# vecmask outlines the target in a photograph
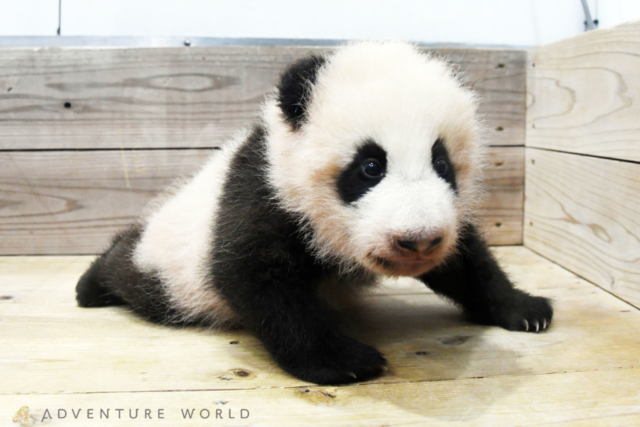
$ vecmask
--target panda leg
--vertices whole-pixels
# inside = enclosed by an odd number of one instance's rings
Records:
[[[217,276],[217,286],[241,317],[244,325],[255,333],[281,368],[299,379],[319,384],[340,384],[367,380],[378,376],[385,370],[386,360],[378,350],[348,337],[340,331],[336,322],[315,291],[314,282],[318,279],[312,274],[305,274],[288,263],[275,262],[255,268],[256,274],[246,274],[247,269],[232,271],[225,277]]]
[[[96,260],[80,279],[76,287],[76,297],[79,307],[100,307],[110,305],[129,304],[133,310],[149,320],[157,323],[183,325],[193,323],[183,321],[181,316],[171,304],[165,289],[160,280],[156,275],[146,273],[139,270],[133,263],[133,251],[140,237],[141,229],[137,226],[133,226],[115,236],[111,247],[101,256]]]
[[[80,278],[76,287],[76,299],[80,307],[100,307],[112,305],[121,305],[125,303],[122,299],[115,295],[107,288],[101,284],[100,275],[102,261],[99,257],[91,266]]]
[[[549,299],[530,295],[514,287],[489,250],[485,242],[473,226],[469,226],[463,233],[458,244],[458,253],[441,266],[419,277],[419,279],[436,292],[449,298],[461,306],[473,321],[483,324],[500,326],[508,330],[517,331],[537,332],[545,330],[551,323],[553,312]]]
[[[80,307],[100,307],[112,305],[119,305],[126,304],[124,300],[118,296],[111,290],[104,285],[108,278],[108,273],[109,261],[118,246],[122,244],[124,236],[128,231],[117,235],[114,239],[110,248],[92,263],[88,270],[82,275],[77,284],[76,289],[76,299]]]

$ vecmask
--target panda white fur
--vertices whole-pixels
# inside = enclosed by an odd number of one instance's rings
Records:
[[[516,330],[540,331],[549,327],[553,312],[548,300],[515,289],[487,249],[472,220],[482,162],[482,148],[476,96],[462,86],[445,63],[403,42],[371,42],[346,45],[325,56],[305,58],[290,66],[282,75],[278,88],[266,99],[261,120],[249,131],[226,144],[191,180],[157,199],[149,215],[115,238],[110,249],[96,260],[77,285],[78,304],[87,307],[126,303],[149,320],[169,324],[244,325],[258,336],[280,366],[297,378],[323,384],[336,384],[372,378],[382,373],[387,360],[375,349],[340,333],[328,306],[353,297],[357,290],[375,283],[382,276],[413,276],[461,306],[472,320]]]

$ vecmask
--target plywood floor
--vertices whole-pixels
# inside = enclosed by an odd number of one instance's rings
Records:
[[[245,331],[219,332],[196,328],[182,329],[161,327],[145,322],[123,308],[81,309],[74,304],[74,282],[91,261],[91,257],[0,257],[0,426],[21,425],[11,421],[20,408],[28,405],[30,418],[23,425],[40,424],[43,420],[49,425],[222,425],[445,425],[522,426],[559,425],[582,426],[640,425],[640,311],[521,246],[495,249],[503,264],[522,288],[554,299],[556,312],[553,327],[543,334],[516,333],[468,324],[456,309],[412,281],[396,282],[365,298],[363,305],[344,324],[352,335],[383,350],[389,361],[391,369],[379,380],[342,387],[320,387],[293,379],[278,369],[255,339]]]

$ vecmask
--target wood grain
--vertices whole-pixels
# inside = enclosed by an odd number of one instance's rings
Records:
[[[156,426],[230,426],[247,425],[270,426],[426,426],[485,426],[500,427],[529,425],[555,427],[559,425],[569,427],[633,426],[640,424],[638,386],[640,382],[640,368],[569,373],[446,381],[386,384],[372,383],[351,387],[329,387],[309,386],[219,390],[215,389],[163,392],[8,395],[0,399],[0,416],[9,421],[22,406],[29,405],[31,418],[25,425],[40,425],[48,410],[47,425],[56,426],[104,424],[123,426],[138,426],[146,424]],[[108,419],[100,419],[100,410],[109,410]],[[58,419],[58,409],[66,410],[66,419]],[[118,408],[123,410],[118,420]],[[145,420],[145,409],[149,411]],[[72,411],[79,416],[76,420]]]
[[[21,152],[0,152],[0,250],[2,254],[46,254],[97,253],[105,250],[114,233],[130,224],[143,213],[144,208],[149,201],[177,178],[195,173],[213,151],[205,149],[183,150],[153,150]]]
[[[266,92],[270,90],[285,66],[300,57],[330,49],[326,47],[238,46],[192,48],[136,48],[90,49],[82,48],[0,49],[0,150],[11,150],[0,153],[0,254],[76,254],[101,252],[113,234],[136,218],[150,199],[177,177],[195,171],[206,156],[206,148],[219,146],[231,133],[255,120]],[[494,145],[524,145],[524,50],[435,49],[437,53],[457,65],[467,81],[485,98],[481,107],[487,123],[488,141]],[[487,184],[489,192],[479,214],[490,242],[496,244],[522,244],[523,148],[504,147],[504,151],[492,150]],[[130,150],[156,148],[150,151]]]
[[[552,44],[535,48],[532,53],[527,70],[527,146],[594,155],[604,157],[640,161],[640,146],[638,142],[640,127],[640,21],[609,29],[597,30]]]
[[[581,276],[639,307],[640,303],[640,208],[640,164],[526,148],[525,245]]]
[[[486,195],[478,213],[482,229],[490,244],[495,245],[511,245],[523,243],[524,176],[524,147],[495,147],[488,150],[487,168],[485,178]]]
[[[233,132],[250,124],[257,116],[265,94],[272,89],[285,66],[300,57],[330,49],[325,47],[249,46],[220,46],[188,48],[82,48],[0,49],[0,149],[127,148],[216,147]],[[433,49],[457,65],[484,100],[481,107],[489,130],[488,137],[492,145],[524,145],[525,55],[523,50],[485,49]]]
[[[0,254],[91,254],[103,251],[114,233],[131,223],[142,214],[145,206],[153,197],[177,178],[195,173],[214,150],[202,149],[181,150],[54,151],[50,152],[0,152]],[[494,244],[513,244],[522,242],[523,147],[491,148],[487,178],[488,195],[479,214],[490,242]]]
[[[28,405],[34,417],[42,417],[46,408],[54,415],[58,408],[83,408],[82,419],[87,421],[86,410],[93,407],[96,423],[100,408],[126,408],[153,409],[153,425],[205,424],[213,420],[182,421],[181,408],[233,411],[235,417],[242,408],[250,410],[248,420],[216,420],[221,424],[303,425],[307,424],[364,425],[526,425],[535,419],[536,425],[636,425],[639,421],[640,362],[638,358],[640,311],[521,246],[496,248],[496,254],[522,289],[554,299],[556,311],[552,327],[541,335],[518,333],[466,323],[456,308],[417,285],[412,295],[389,284],[385,293],[368,296],[346,325],[352,335],[381,349],[389,360],[390,370],[378,380],[354,386],[320,387],[291,378],[275,366],[256,339],[244,331],[218,332],[193,328],[184,329],[161,327],[141,320],[124,308],[80,309],[74,304],[73,285],[92,257],[0,257],[0,381],[0,418],[9,420],[21,406]],[[125,414],[117,425],[138,425]],[[50,425],[64,425],[70,421],[53,419]],[[164,408],[164,420],[157,420],[157,409]]]

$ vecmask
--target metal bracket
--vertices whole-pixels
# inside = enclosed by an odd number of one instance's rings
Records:
[[[581,0],[585,16],[585,31],[588,31],[596,29],[599,23],[597,19],[593,20],[592,18],[587,0]]]

